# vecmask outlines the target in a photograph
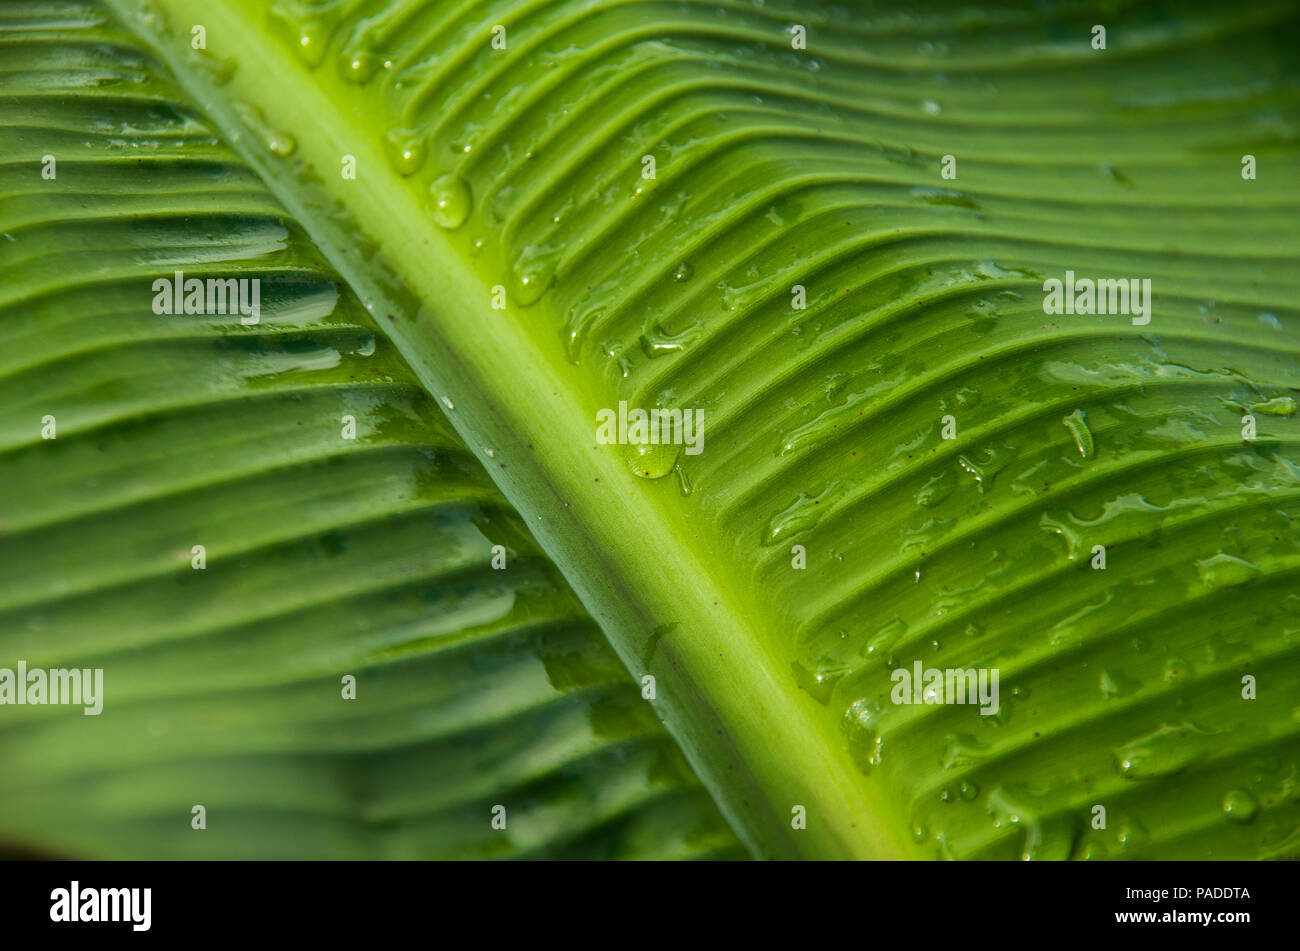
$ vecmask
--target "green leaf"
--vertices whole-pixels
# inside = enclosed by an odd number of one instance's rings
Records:
[[[412,391],[431,394],[603,631],[632,678],[656,677],[658,714],[745,844],[757,856],[1027,858],[1286,857],[1300,849],[1299,450],[1299,89],[1293,5],[1141,7],[1071,4],[986,12],[948,3],[906,14],[816,3],[427,3],[396,0],[112,0],[110,6],[166,60],[190,100],[265,182],[379,324],[373,357],[409,365]],[[641,454],[597,441],[596,414],[623,404],[704,411],[703,452]],[[1047,281],[1078,278],[1151,280],[1150,317],[1046,313]],[[998,671],[997,705],[905,703],[895,679],[920,668]],[[230,357],[242,381],[251,363],[279,379],[343,371],[316,347],[283,364]],[[236,549],[276,523],[234,499],[219,522]],[[172,139],[126,121],[111,127],[123,154]],[[68,147],[84,138],[80,96],[38,114],[63,118]],[[255,256],[289,240],[240,223],[233,231]],[[149,563],[138,547],[114,567],[74,564],[74,582]],[[67,552],[43,537],[23,577]],[[174,381],[158,382],[149,402],[177,396]],[[200,247],[201,223],[171,239]],[[6,129],[31,126],[25,99]],[[99,406],[66,382],[83,413]],[[348,327],[322,348],[342,355]],[[204,360],[182,371],[202,384]],[[109,255],[136,245],[104,240]]]
[[[744,853],[590,618],[370,316],[285,210],[192,107],[150,54],[95,5],[9,4],[0,16],[0,115],[5,145],[0,172],[0,486],[0,668],[103,668],[102,713],[65,706],[0,706],[0,841],[43,854],[121,858],[610,857],[736,856]],[[153,281],[181,270],[191,276],[260,279],[261,319],[155,315]],[[204,806],[206,829],[191,828],[193,806]],[[493,806],[505,805],[506,829],[493,828]],[[53,178],[41,177],[44,154],[56,155]],[[504,548],[505,570],[492,567],[494,544]],[[355,700],[344,699],[343,677],[355,678]]]

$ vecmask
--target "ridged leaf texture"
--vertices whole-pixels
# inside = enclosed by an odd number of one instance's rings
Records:
[[[141,858],[697,857],[744,854],[589,616],[371,318],[294,220],[192,106],[151,53],[95,5],[14,3],[0,13],[0,113],[5,145],[0,174],[0,314],[5,334],[0,423],[0,666],[104,668],[103,713],[58,706],[5,706],[0,721],[0,840],[29,854]],[[154,315],[152,282],[181,268],[189,275],[261,279],[261,321]],[[43,154],[58,156],[55,179],[30,174]],[[193,805],[206,808],[206,830],[191,829]],[[357,700],[343,700],[342,676],[355,677]],[[506,570],[491,568],[493,544],[505,548]],[[42,440],[43,416],[54,416],[57,439]],[[506,806],[506,829],[491,826],[495,804]],[[193,569],[193,545],[205,546],[206,568]],[[356,440],[343,439],[345,415],[355,420]]]
[[[587,752],[588,779],[628,844],[723,855],[730,845],[687,770],[647,767],[672,753],[661,720],[751,854],[762,856],[1015,858],[1292,857],[1300,848],[1300,415],[1299,75],[1294,4],[1046,4],[1023,10],[940,3],[912,13],[867,4],[112,0],[107,7],[28,4],[6,14],[4,224],[7,483],[20,485],[4,524],[6,637],[43,659],[117,649],[134,671],[139,728],[171,729],[146,749],[167,783],[141,778],[109,800],[134,817],[151,790],[201,786],[210,774],[169,762],[166,735],[215,745],[250,770],[303,734],[365,749],[344,768],[367,821],[405,817],[452,853],[465,829],[428,784],[451,745],[468,743],[463,708],[473,697],[507,746],[550,721]],[[147,278],[186,268],[260,269],[277,305],[255,333],[158,318],[145,309]],[[71,764],[122,765],[82,724],[51,714],[48,740],[15,733],[0,757],[48,822],[85,805]],[[381,691],[405,731],[281,689],[367,657],[450,693]],[[620,405],[703,409],[703,452],[639,454],[595,440],[596,412]],[[1044,281],[1080,277],[1151,280],[1151,320],[1044,312]],[[997,668],[1002,696],[993,717],[967,705],[894,703],[894,674],[924,668]],[[498,789],[567,769],[539,735],[545,768],[458,759],[457,804],[478,817]],[[619,658],[572,690],[532,631],[539,617],[596,654],[602,641],[558,576],[562,573]],[[589,810],[577,809],[519,850],[598,840]],[[537,692],[456,673],[477,652],[528,671]],[[590,716],[603,694],[626,696],[636,740],[609,738]],[[300,780],[258,776],[238,781],[240,794],[298,802]],[[367,399],[364,446],[338,446],[339,407]],[[525,569],[496,576],[483,566],[500,523]],[[213,539],[207,575],[188,574],[189,541],[200,528]],[[400,596],[387,572],[399,564],[423,592],[422,605]],[[341,596],[370,571],[384,575],[383,597]],[[464,654],[433,649],[428,600],[450,636]],[[38,178],[43,153],[66,154],[56,188]],[[657,678],[656,719],[626,679]],[[229,688],[262,689],[267,707],[232,704]],[[443,745],[414,743],[426,718],[443,724]],[[45,412],[60,416],[58,443],[37,441]],[[294,604],[295,622],[247,627]],[[517,508],[554,571],[495,492]],[[181,677],[213,695],[175,697]],[[495,842],[481,821],[466,850]]]

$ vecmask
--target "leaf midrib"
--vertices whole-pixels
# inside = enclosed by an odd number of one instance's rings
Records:
[[[408,181],[395,174],[377,141],[350,138],[341,118],[356,109],[343,88],[330,95],[268,33],[269,27],[223,5],[189,0],[166,0],[174,23],[204,23],[211,55],[220,61],[237,36],[240,65],[227,85],[218,88],[193,62],[186,33],[152,36],[135,15],[136,0],[109,0],[170,65],[182,87],[207,109],[213,121],[304,226],[330,261],[377,316],[400,315],[379,322],[431,395],[453,400],[449,419],[569,581],[636,679],[647,672],[657,676],[659,715],[750,850],[763,857],[892,857],[913,854],[880,784],[868,785],[841,739],[823,726],[815,699],[794,687],[788,659],[775,656],[776,634],[766,628],[778,614],[748,600],[708,569],[723,559],[686,524],[677,529],[664,504],[676,486],[642,481],[633,475],[617,452],[594,446],[596,398],[564,357],[559,341],[510,329],[533,323],[511,303],[507,313],[490,309],[487,287],[434,226]],[[240,96],[257,103],[270,127],[291,132],[298,142],[292,157],[281,163],[267,153],[231,106]],[[356,259],[352,218],[383,221],[386,240],[378,255],[397,276]],[[332,182],[344,153],[357,157],[358,178],[329,187],[294,174],[301,163]],[[435,324],[428,311],[446,301],[463,302]],[[791,808],[807,808],[807,830],[791,830]],[[398,302],[411,294],[428,305],[416,316]],[[669,623],[677,626],[652,642],[649,635]],[[337,198],[347,213],[330,213]]]

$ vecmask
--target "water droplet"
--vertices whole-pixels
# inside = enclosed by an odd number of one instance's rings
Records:
[[[721,292],[721,300],[723,309],[730,312],[747,310],[757,303],[768,291],[770,283],[766,278],[760,278],[749,283],[734,286],[725,282],[718,282],[717,286]]]
[[[524,307],[530,305],[541,299],[554,281],[555,273],[559,260],[565,249],[563,245],[531,244],[524,248],[514,263],[515,285],[515,300]]]
[[[1138,819],[1125,816],[1116,831],[1116,841],[1122,850],[1128,851],[1143,847],[1150,839],[1150,835],[1145,826]]]
[[[850,669],[848,665],[829,658],[823,657],[809,665],[796,661],[791,664],[797,685],[807,692],[822,705],[826,705],[830,700],[836,684]]]
[[[324,38],[321,34],[318,24],[305,24],[299,35],[296,50],[300,58],[311,68],[317,68],[324,57]]]
[[[946,736],[946,751],[943,769],[965,768],[983,760],[989,754],[989,748],[978,740],[974,735],[967,733],[959,733]]]
[[[642,334],[639,341],[643,352],[652,359],[671,353],[685,350],[702,332],[702,325],[698,322],[676,334],[668,333],[662,325],[657,323]]]
[[[801,491],[795,500],[783,510],[772,517],[765,530],[761,545],[771,546],[794,534],[811,528],[817,523],[830,504],[838,498],[843,491],[839,483],[835,483],[819,496],[812,496]]]
[[[1190,722],[1175,726],[1165,724],[1156,730],[1135,739],[1114,752],[1120,774],[1126,779],[1143,780],[1176,775],[1206,755],[1218,733],[1203,730]]]
[[[681,446],[672,444],[636,444],[627,446],[625,450],[625,460],[633,472],[639,477],[649,479],[658,479],[670,474],[673,470],[681,450]]]
[[[673,276],[674,280],[678,282],[686,282],[694,275],[694,267],[688,262],[681,262],[674,271]]]
[[[957,486],[957,478],[953,470],[947,469],[927,481],[917,493],[915,497],[917,504],[926,507],[936,506],[950,496]]]
[[[989,490],[997,474],[1013,461],[1019,452],[1016,448],[1005,444],[994,443],[981,450],[978,456],[972,453],[958,455],[958,463],[963,469],[974,477],[978,490],[982,494]]]
[[[565,346],[567,358],[573,363],[578,363],[587,335],[591,327],[607,310],[607,305],[603,297],[598,296],[594,299],[589,299],[570,309],[567,315],[562,338]],[[596,289],[595,295],[602,295],[607,284],[601,284]]]
[[[197,50],[195,61],[208,75],[211,81],[218,86],[225,86],[231,81],[238,67],[237,61],[233,56],[218,60],[211,52],[204,50]]]
[[[522,306],[528,306],[540,300],[550,286],[552,275],[541,273],[526,273],[518,276],[515,289],[515,299]]]
[[[1140,682],[1126,675],[1122,671],[1108,670],[1103,671],[1100,678],[1100,690],[1104,697],[1111,699],[1128,695],[1134,692],[1141,686]]]
[[[273,128],[266,120],[261,110],[255,106],[245,103],[236,103],[233,108],[240,119],[265,145],[272,154],[282,158],[290,155],[296,150],[296,140],[292,135]]]
[[[822,441],[843,430],[863,416],[869,406],[873,390],[846,394],[843,400],[820,412],[812,419],[784,435],[776,452],[777,456],[783,456],[805,445]],[[840,387],[832,387],[833,392],[828,391],[828,399],[837,400],[842,394]]]
[[[870,774],[874,768],[880,765],[883,751],[883,738],[874,723],[882,710],[878,703],[865,699],[857,699],[846,709],[841,725],[855,763],[864,774]]]
[[[316,68],[323,60],[326,50],[344,15],[344,11],[339,3],[304,2],[306,0],[276,0],[269,12],[270,17],[290,39],[302,60],[311,68]]]
[[[361,49],[344,53],[340,60],[340,72],[345,79],[354,83],[361,84],[367,83],[384,63],[379,56],[370,50]]]
[[[472,202],[469,186],[460,177],[453,174],[447,174],[434,181],[429,188],[432,198],[432,218],[439,227],[450,230],[458,228],[465,222],[471,210]]]
[[[975,210],[979,210],[981,206],[963,192],[956,190],[918,186],[911,189],[911,194],[925,203],[933,205],[959,207]]]
[[[893,648],[900,640],[908,629],[907,623],[900,617],[895,617],[872,636],[862,650],[861,656],[865,657],[882,655]]]
[[[1281,417],[1291,417],[1297,413],[1297,402],[1295,398],[1288,396],[1278,396],[1263,402],[1252,404],[1250,408],[1252,413]]]
[[[988,811],[996,828],[1002,828],[1007,825],[1016,826],[1024,830],[1020,856],[1022,860],[1063,860],[1069,858],[1078,835],[1077,818],[1067,813],[1051,813],[1049,799],[1026,786],[1015,784],[996,788],[988,797]]]
[[[1094,452],[1094,440],[1086,420],[1086,415],[1082,409],[1076,408],[1072,414],[1063,418],[1062,422],[1070,432],[1073,437],[1076,447],[1083,458],[1087,459],[1091,458]]]
[[[1196,562],[1198,574],[1203,584],[1214,588],[1240,585],[1250,580],[1260,573],[1261,568],[1243,559],[1220,552],[1214,556]]]
[[[395,128],[388,131],[386,136],[387,150],[390,161],[400,175],[409,176],[420,168],[426,158],[426,148],[423,133],[418,130],[405,128]]]
[[[1222,803],[1223,813],[1229,821],[1240,824],[1250,823],[1256,816],[1259,806],[1258,802],[1249,791],[1235,789],[1228,792],[1225,796]]]
[[[692,491],[692,486],[687,474],[684,466],[679,463],[675,466],[674,470],[678,476],[679,482],[679,489],[682,496],[686,497],[690,495]]]
[[[278,132],[267,138],[267,147],[272,154],[282,158],[292,155],[296,148],[296,140],[292,135],[282,132]]]

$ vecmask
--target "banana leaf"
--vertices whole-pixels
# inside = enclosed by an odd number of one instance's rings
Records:
[[[54,706],[0,706],[0,837],[30,850],[113,856],[471,856],[1065,858],[1288,858],[1300,853],[1300,268],[1300,78],[1294,5],[1050,3],[1023,9],[939,3],[920,11],[868,3],[306,0],[16,0],[0,12],[0,307],[4,338],[0,407],[0,666],[104,668],[104,713]],[[259,279],[260,315],[158,314],[155,281]],[[645,445],[608,421],[636,411],[692,411],[697,439]],[[984,691],[959,704],[938,671],[976,672]]]

